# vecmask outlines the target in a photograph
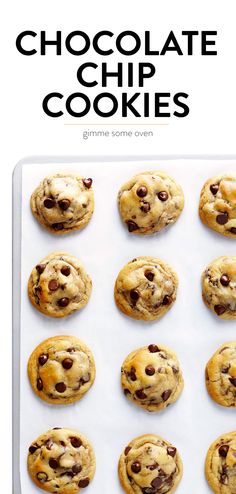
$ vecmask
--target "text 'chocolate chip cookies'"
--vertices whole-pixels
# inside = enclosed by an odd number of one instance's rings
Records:
[[[135,176],[122,186],[118,194],[118,204],[121,217],[127,226],[129,233],[148,235],[160,231],[177,220],[183,210],[184,204],[184,197],[181,187],[170,177],[163,172],[155,171],[141,173]]]
[[[146,434],[135,439],[130,442],[120,457],[118,470],[121,484],[127,494],[170,494],[174,492],[182,477],[183,470],[181,458],[176,448],[171,444],[157,435]]]
[[[151,344],[138,349],[129,354],[123,363],[121,370],[121,382],[125,396],[134,403],[151,412],[156,412],[165,408],[176,401],[181,393],[184,385],[181,369],[176,354],[168,348],[162,345]]]
[[[216,259],[208,265],[202,275],[202,293],[203,299],[208,308],[212,310],[216,315],[223,319],[236,319],[236,256],[223,256]]]
[[[86,272],[82,264],[76,257],[64,252],[54,252],[40,261],[32,271],[28,283],[28,293],[31,302],[36,309],[48,316],[58,318],[64,317],[83,308],[87,303],[91,294],[92,282],[89,276]]]
[[[236,407],[236,342],[227,342],[220,347],[211,358],[207,364],[206,369],[206,383],[207,389],[212,399],[221,405],[227,407]]]
[[[40,488],[48,492],[59,494],[77,494],[82,489],[86,488],[94,477],[96,464],[94,452],[92,447],[88,440],[79,432],[74,430],[63,428],[55,428],[43,434],[33,442],[29,448],[28,459],[28,471],[34,483]]]
[[[42,226],[52,233],[59,234],[65,234],[73,231],[82,229],[90,221],[94,208],[94,197],[92,187],[92,178],[83,178],[75,174],[57,173],[57,174],[46,177],[39,185],[33,193],[30,200],[32,213]]]
[[[73,336],[56,336],[43,341],[32,353],[29,359],[28,366],[28,375],[33,391],[43,400],[52,404],[68,404],[78,401],[89,390],[93,383],[95,378],[95,362],[91,351],[82,341]]]
[[[208,482],[215,494],[236,494],[236,431],[234,431],[221,435],[223,436],[218,437],[210,447],[207,454],[205,465],[205,473]]]
[[[236,174],[227,174],[214,177],[208,180],[204,185],[201,192],[199,208],[199,214],[202,221],[206,226],[219,233],[226,236],[236,238]]]
[[[114,294],[116,303],[119,309],[131,318],[149,321],[158,319],[170,309],[176,298],[178,282],[177,276],[170,266],[160,259],[147,256],[142,256],[131,261],[120,271],[115,284]]]

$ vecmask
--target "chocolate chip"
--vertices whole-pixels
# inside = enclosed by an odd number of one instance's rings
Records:
[[[68,306],[69,302],[69,298],[68,297],[64,297],[60,299],[59,299],[57,303],[60,307],[64,307]]]
[[[39,274],[42,274],[45,269],[46,265],[44,264],[40,264],[36,266],[36,269]]]
[[[131,468],[131,470],[135,473],[139,473],[141,470],[141,466],[140,462],[136,461],[137,462],[132,463]]]
[[[81,472],[82,471],[82,467],[81,465],[77,463],[78,464],[75,464],[72,468],[73,475],[74,473],[75,475]]]
[[[38,378],[37,381],[37,389],[40,391],[42,391],[43,387],[43,382],[41,378]]]
[[[153,376],[155,373],[155,369],[152,365],[148,365],[145,369],[145,373],[149,376]]]
[[[130,390],[126,388],[124,390],[124,394],[126,395],[131,394]]]
[[[138,226],[134,221],[129,220],[127,221],[128,231],[131,232],[132,232],[140,228]]]
[[[227,445],[222,445],[219,449],[218,451],[220,456],[225,458],[227,455],[229,448],[229,446]]]
[[[225,474],[221,474],[220,478],[220,482],[225,485],[229,484],[228,483],[228,476]]]
[[[165,295],[162,302],[163,305],[170,305],[172,301],[171,297],[169,295]]]
[[[150,344],[148,347],[148,349],[150,352],[151,353],[156,353],[161,351],[158,347],[158,346],[154,344]]]
[[[63,223],[54,223],[56,224],[52,224],[52,228],[57,231],[59,231],[63,229]]]
[[[55,385],[56,390],[60,393],[64,393],[66,389],[66,386],[64,382],[60,382]]]
[[[232,234],[236,234],[236,227],[232,227],[231,226],[230,231]]]
[[[69,369],[73,366],[73,360],[69,358],[65,358],[62,362],[62,364],[63,368],[68,370]]]
[[[88,486],[90,481],[88,477],[80,480],[78,485],[80,488],[84,488]]]
[[[141,211],[145,213],[149,212],[151,208],[149,203],[148,202],[144,202],[140,208]]]
[[[220,279],[220,283],[224,286],[227,287],[229,285],[230,281],[230,280],[227,274],[223,274]]]
[[[139,298],[139,293],[136,289],[132,289],[130,292],[130,296],[131,300],[136,302]]]
[[[32,454],[40,447],[36,444],[32,445],[29,447],[29,453]]]
[[[44,206],[48,209],[50,209],[54,207],[55,205],[55,200],[52,198],[46,198],[44,201]]]
[[[168,390],[165,390],[162,394],[161,396],[164,402],[167,401],[170,396],[172,392],[169,388]]]
[[[154,277],[154,273],[152,271],[146,270],[144,274],[145,274],[145,276],[149,281],[153,281]]]
[[[167,451],[168,455],[173,456],[171,457],[175,457],[176,453],[176,448],[171,446],[169,446],[168,448],[167,446]]]
[[[230,366],[226,366],[228,367],[222,367],[221,372],[221,373],[226,374],[228,373]]]
[[[54,458],[51,458],[49,461],[49,466],[53,469],[57,469],[59,465],[58,460]]]
[[[153,479],[151,483],[151,486],[156,489],[158,489],[161,485],[163,482],[162,478],[158,477],[157,477]]]
[[[172,369],[174,374],[178,374],[179,373],[179,369],[177,367],[173,366],[172,365]]]
[[[137,196],[142,198],[146,196],[148,191],[147,188],[148,187],[142,186],[141,186],[137,189],[136,194],[139,195]]]
[[[236,387],[236,377],[232,377],[230,379],[229,377],[229,381],[233,384],[232,385]]]
[[[61,430],[61,427],[55,427],[51,430]]]
[[[143,390],[141,388],[139,391],[138,389],[135,393],[135,394],[137,398],[142,400],[146,398],[147,398],[147,397]]]
[[[48,354],[41,354],[38,359],[38,361],[41,366],[45,365],[46,361],[47,363],[48,358]]]
[[[168,198],[168,193],[165,191],[161,191],[157,194],[159,199],[163,202],[165,202]]]
[[[69,208],[71,203],[70,200],[66,199],[61,199],[63,200],[58,201],[59,207],[63,210],[65,211],[66,210]]]
[[[48,480],[48,475],[44,472],[38,472],[37,475],[36,475],[39,482],[44,483]]]
[[[215,304],[214,309],[215,311],[218,316],[222,315],[226,310],[226,307],[222,305],[218,305],[220,304],[216,305]]]
[[[49,290],[51,291],[55,291],[59,288],[59,284],[57,280],[53,279],[49,281],[48,286]]]
[[[135,368],[133,367],[131,367],[131,369],[129,373],[129,376],[132,381],[136,381],[137,379],[135,371]]]
[[[132,448],[129,446],[127,446],[124,451],[125,456],[127,456],[129,452]]]
[[[45,444],[46,448],[49,450],[51,450],[53,446],[53,441],[50,439],[48,439]]]
[[[93,180],[90,178],[86,178],[88,179],[83,179],[83,183],[86,188],[90,189],[92,185]]]
[[[157,463],[153,463],[155,464],[149,465],[145,468],[147,468],[151,471],[152,471],[158,468],[158,464]]]
[[[61,273],[65,276],[69,276],[70,274],[70,267],[68,266],[63,266],[61,269]]]
[[[76,351],[74,347],[71,347],[66,350],[68,353],[74,353]]]
[[[213,195],[216,195],[219,189],[219,185],[217,184],[212,184],[210,187],[210,189]]]
[[[226,212],[222,213],[221,213],[217,215],[216,220],[218,224],[223,225],[227,223],[228,221],[228,213]]]
[[[73,447],[75,448],[79,448],[82,444],[82,442],[80,438],[76,437],[70,437],[70,441]]]

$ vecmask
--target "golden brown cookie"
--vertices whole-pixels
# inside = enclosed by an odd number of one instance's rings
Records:
[[[224,174],[209,179],[204,185],[201,192],[199,210],[200,218],[204,224],[213,230],[221,234],[229,237],[236,238],[236,174]]]
[[[114,294],[117,307],[125,314],[135,319],[140,319],[148,321],[158,319],[168,311],[175,301],[177,292],[178,282],[177,276],[170,266],[160,259],[147,256],[143,256],[134,259],[124,266],[118,275],[115,285]]]
[[[89,276],[86,272],[82,264],[76,257],[64,252],[54,252],[40,261],[32,271],[28,283],[28,293],[31,302],[36,309],[48,316],[58,318],[64,317],[74,312],[83,308],[87,303],[91,294],[92,282]]]
[[[207,364],[206,369],[206,383],[207,389],[212,399],[221,405],[227,407],[236,407],[236,342],[226,342],[216,351]]]
[[[216,315],[223,319],[236,319],[236,256],[223,256],[214,260],[207,266],[202,275],[202,296],[204,301],[208,308],[212,310]]]
[[[162,172],[157,171],[139,173],[122,186],[118,194],[118,204],[121,217],[124,222],[127,226],[129,232],[136,234],[151,234],[160,231],[176,221],[183,210],[184,204],[184,197],[181,187],[177,184],[173,178]]]
[[[52,233],[57,234],[65,234],[85,227],[91,218],[94,208],[94,197],[92,187],[92,178],[87,179],[75,174],[63,173],[56,174],[45,177],[33,193],[30,201],[32,213],[42,226]]]
[[[87,438],[77,431],[65,428],[55,428],[43,434],[34,441],[29,448],[28,459],[28,470],[31,478],[38,487],[48,492],[55,494],[77,494],[82,489],[86,488],[90,483],[94,477],[96,464],[94,451]]]
[[[206,478],[212,490],[217,494],[236,494],[236,430],[222,435],[211,445],[208,451],[205,464],[205,472]]]
[[[151,344],[138,349],[130,353],[126,358],[122,365],[121,372],[121,383],[125,396],[134,403],[151,412],[156,412],[165,408],[177,400],[182,391],[184,383],[178,359],[175,353],[168,348],[162,345]]]
[[[95,364],[92,352],[81,340],[74,336],[55,336],[44,341],[34,349],[30,357],[28,363],[28,375],[33,391],[43,400],[52,404],[68,404],[80,400],[83,395],[89,390],[93,383],[95,378]]]
[[[172,494],[177,487],[182,477],[183,469],[181,458],[176,448],[172,444],[158,436],[153,434],[146,434],[136,438],[129,443],[123,452],[120,457],[118,469],[121,485],[127,494]]]

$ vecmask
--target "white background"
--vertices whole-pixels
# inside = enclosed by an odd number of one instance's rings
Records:
[[[11,173],[16,162],[23,157],[31,155],[47,155],[112,154],[213,153],[235,153],[235,113],[236,109],[235,86],[235,0],[224,2],[217,0],[201,0],[189,2],[189,0],[147,1],[134,0],[114,2],[105,0],[80,2],[73,0],[66,2],[61,0],[19,1],[10,0],[1,4],[1,159],[1,298],[2,312],[1,323],[2,343],[0,365],[1,386],[0,459],[2,468],[1,489],[5,493],[11,492],[11,406],[10,402],[11,388],[11,254]],[[190,94],[189,100],[191,111],[189,117],[181,120],[172,120],[168,126],[155,127],[154,138],[146,139],[118,140],[96,139],[85,141],[81,139],[81,127],[63,125],[68,122],[65,118],[55,121],[46,117],[41,110],[41,102],[44,95],[52,90],[58,90],[67,93],[76,90],[76,70],[78,63],[75,57],[66,56],[60,57],[22,57],[15,49],[15,39],[18,33],[24,29],[45,30],[52,35],[58,28],[66,33],[78,28],[92,34],[102,29],[108,29],[118,33],[126,28],[141,33],[145,30],[152,30],[159,44],[171,28],[178,34],[184,29],[209,30],[218,30],[218,57],[179,57],[171,55],[157,60],[158,78],[147,88],[174,92],[182,90]],[[141,52],[137,59],[142,59]]]

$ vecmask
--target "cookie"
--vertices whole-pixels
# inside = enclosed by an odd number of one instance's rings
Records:
[[[94,477],[95,471],[95,455],[92,447],[87,438],[77,431],[65,428],[55,428],[43,434],[34,441],[29,448],[28,457],[28,469],[30,476],[35,484],[40,488],[48,492],[56,494],[77,494],[82,489],[88,486]]]
[[[45,177],[33,193],[30,202],[32,213],[42,226],[52,233],[57,234],[64,234],[84,228],[90,220],[94,209],[94,197],[92,187],[92,178],[83,178],[75,174],[63,173],[58,173]]]
[[[236,494],[236,430],[222,435],[211,445],[208,451],[205,464],[205,472],[206,478],[212,490],[217,494]]]
[[[30,301],[37,310],[48,316],[58,318],[64,317],[74,312],[83,308],[87,303],[91,294],[92,282],[89,276],[86,272],[82,264],[76,257],[64,252],[54,252],[40,261],[32,271],[28,283],[28,293]]]
[[[204,185],[201,192],[199,208],[199,214],[203,223],[210,228],[218,233],[229,237],[236,238],[236,174],[226,174],[224,175],[219,175],[208,180]]]
[[[118,469],[121,484],[124,490],[128,494],[170,494],[174,492],[182,477],[183,470],[181,458],[176,448],[172,444],[158,436],[153,434],[146,434],[136,438],[129,443],[120,457]]]
[[[236,342],[227,342],[222,345],[214,354],[206,365],[206,383],[207,389],[212,399],[221,405],[227,407],[236,407]]]
[[[160,171],[142,172],[135,176],[122,186],[118,194],[118,204],[121,217],[124,222],[127,226],[129,232],[136,234],[142,234],[146,235],[161,231],[169,225],[175,222],[182,212],[184,205],[184,197],[181,187],[171,177]]]
[[[119,309],[128,316],[136,319],[140,319],[148,321],[159,319],[163,315],[171,308],[176,298],[178,283],[178,279],[176,274],[169,265],[160,259],[147,256],[143,256],[134,259],[124,266],[117,277],[114,291],[115,301]]]
[[[129,354],[123,363],[121,370],[121,383],[125,396],[134,403],[151,412],[156,412],[165,408],[176,401],[181,393],[184,385],[181,369],[176,354],[168,348],[162,345],[150,344],[149,346],[145,346],[134,351]]]
[[[28,362],[28,375],[33,391],[43,400],[52,404],[68,404],[80,400],[85,393],[89,390],[93,383],[95,378],[95,362],[91,351],[83,342],[76,337],[72,336],[56,336],[43,341],[32,353]]]
[[[217,316],[223,319],[236,319],[236,256],[223,256],[216,259],[208,265],[202,275],[202,296],[204,301],[208,308],[212,310]]]

